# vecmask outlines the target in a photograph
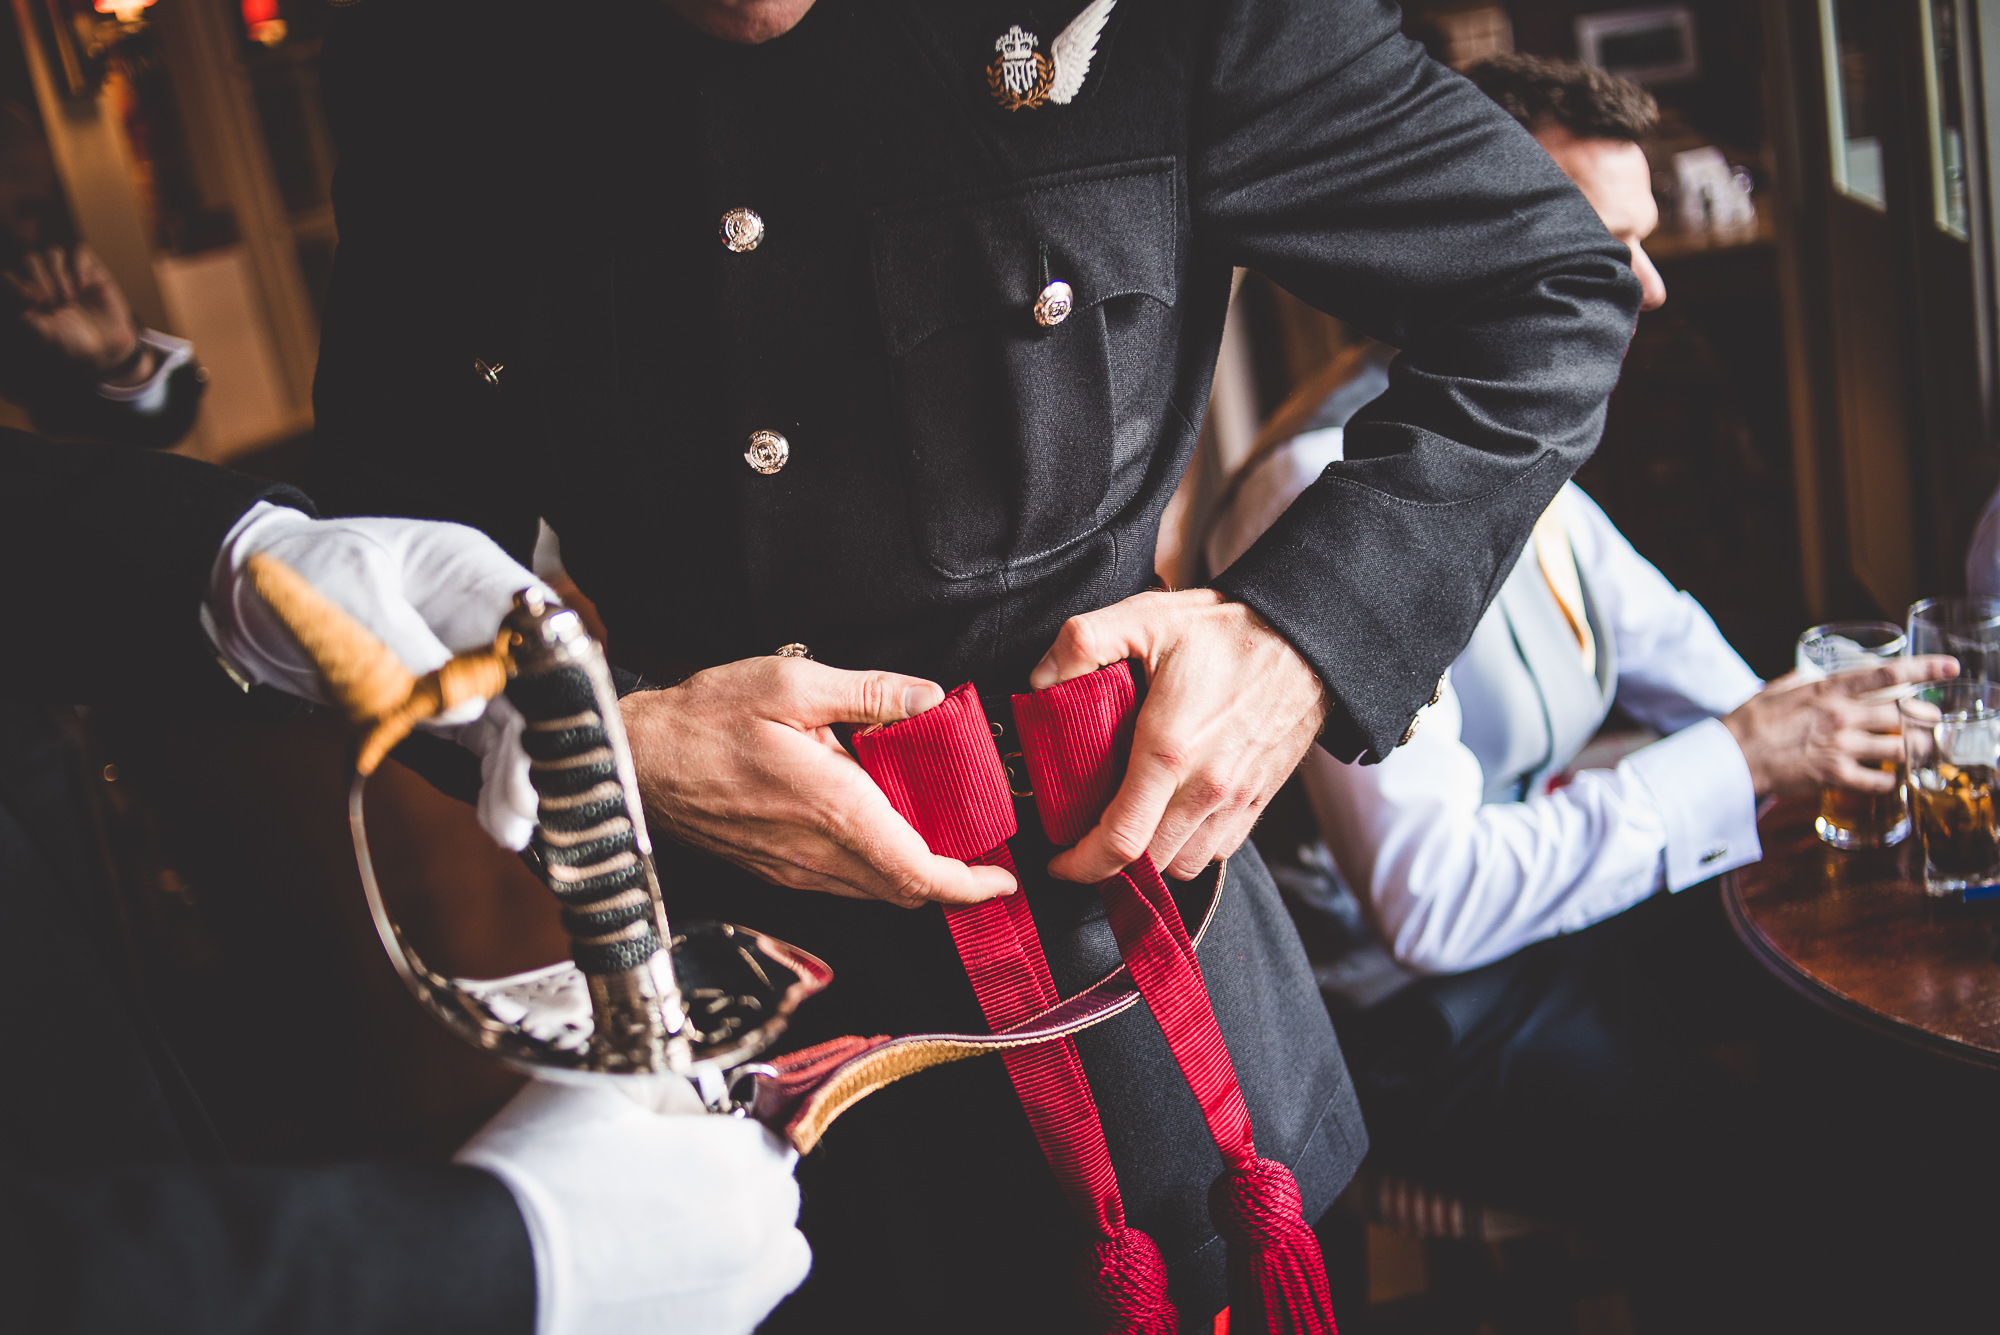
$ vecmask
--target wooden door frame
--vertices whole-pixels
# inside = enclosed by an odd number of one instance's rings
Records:
[[[1966,114],[1972,341],[1969,402],[1945,403],[1935,365],[1925,359],[1939,338],[1936,307],[1925,306],[1925,229],[1932,228],[1928,126],[1906,59],[1894,63],[1892,88],[1883,101],[1901,145],[1885,144],[1884,188],[1901,298],[1896,314],[1902,368],[1915,578],[1926,591],[1957,591],[1963,584],[1964,538],[2000,466],[1995,444],[2000,375],[1995,369],[2000,293],[1996,293],[1993,222],[2000,212],[1989,156],[2000,129],[2000,0],[1954,0],[1962,27],[1960,71]],[[1766,35],[1766,113],[1778,171],[1769,194],[1778,214],[1779,270],[1804,592],[1815,620],[1873,610],[1899,616],[1902,609],[1879,607],[1855,573],[1832,297],[1833,250],[1828,213],[1834,193],[1820,0],[1762,0]],[[1920,10],[1899,3],[1893,8],[1899,54],[1932,58],[1918,46]],[[1970,489],[1962,481],[1971,470],[1983,480]],[[1976,468],[1954,450],[1980,455]]]

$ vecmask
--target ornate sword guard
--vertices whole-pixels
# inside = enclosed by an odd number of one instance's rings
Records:
[[[541,816],[526,857],[561,903],[574,959],[503,979],[449,979],[425,967],[386,911],[368,856],[359,773],[349,807],[358,864],[379,935],[403,979],[425,1006],[467,1040],[531,1074],[561,1080],[644,1079],[666,1087],[651,1103],[687,1105],[670,1088],[684,1081],[710,1112],[739,1112],[755,1102],[755,1076],[771,1069],[753,1061],[782,1035],[795,1008],[832,979],[820,960],[761,933],[729,924],[698,921],[675,935],[668,925],[633,764],[606,659],[574,612],[531,591],[518,596],[494,650],[509,657],[506,692],[524,719],[523,737]]]
[[[688,1058],[685,1071],[651,1073],[603,1069],[591,1056],[595,1022],[588,980],[573,960],[493,980],[446,977],[427,967],[386,910],[369,856],[360,806],[365,777],[357,776],[351,793],[350,818],[364,891],[377,932],[402,981],[425,1008],[462,1038],[528,1075],[565,1082],[596,1080],[686,1082],[710,1112],[735,1112],[749,1107],[756,1098],[755,1078],[773,1071],[755,1060],[782,1035],[796,1006],[831,982],[832,971],[814,956],[754,930],[720,922],[692,921],[672,940],[671,960],[687,1009]]]

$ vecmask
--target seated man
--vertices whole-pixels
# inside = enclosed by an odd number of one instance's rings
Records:
[[[1953,671],[1950,659],[1914,659],[1816,682],[1759,682],[1701,607],[1638,555],[1591,500],[1572,484],[1557,496],[1410,740],[1377,765],[1346,765],[1315,749],[1301,767],[1318,823],[1340,872],[1400,964],[1426,976],[1341,1026],[1378,1159],[1436,1185],[1533,1211],[1624,1224],[1664,1271],[1683,1261],[1682,1285],[1732,1283],[1718,1268],[1754,1255],[1773,1277],[1786,1271],[1754,1237],[1771,1218],[1741,1201],[1761,1177],[1723,1142],[1749,1094],[1712,1049],[1740,1037],[1765,998],[1711,895],[1666,898],[1761,856],[1755,818],[1761,798],[1831,784],[1886,792],[1897,779],[1868,765],[1900,756],[1895,708],[1864,693]],[[1655,115],[1648,94],[1601,71],[1570,63],[1506,56],[1470,75],[1533,133],[1632,251],[1650,309],[1665,300],[1664,285],[1640,246],[1657,221],[1646,161],[1636,142]],[[1223,570],[1340,451],[1342,430],[1322,410],[1313,429],[1257,457],[1207,543],[1210,567]],[[1607,769],[1560,779],[1615,706],[1666,736]],[[1387,381],[1371,363],[1355,384]],[[1331,408],[1354,414],[1360,393]]]

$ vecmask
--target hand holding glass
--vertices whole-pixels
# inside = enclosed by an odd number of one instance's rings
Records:
[[[1822,841],[1842,849],[1887,847],[1901,842],[1911,830],[1902,783],[1886,793],[1876,793],[1829,785],[1822,788],[1820,813],[1815,826]],[[1797,675],[1804,680],[1819,680],[1843,671],[1877,665],[1902,655],[1907,642],[1903,630],[1892,623],[1877,621],[1836,622],[1812,628],[1799,637],[1795,659]],[[1872,763],[1887,773],[1898,768],[1892,760]],[[1890,694],[1901,694],[1907,687],[1890,687]]]

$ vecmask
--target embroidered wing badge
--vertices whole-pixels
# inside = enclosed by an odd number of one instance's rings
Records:
[[[1116,0],[1092,0],[1050,44],[1048,56],[1038,53],[1039,37],[1015,24],[994,43],[997,57],[986,69],[989,90],[1002,109],[1012,111],[1041,107],[1046,103],[1069,104],[1081,89],[1095,54],[1098,40]]]

